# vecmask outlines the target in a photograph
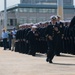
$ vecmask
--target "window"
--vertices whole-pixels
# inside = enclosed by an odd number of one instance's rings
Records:
[[[23,8],[19,8],[19,12],[24,12],[24,9]]]
[[[56,9],[49,9],[49,13],[56,13]]]
[[[0,22],[1,26],[3,24],[3,20],[1,18]]]
[[[36,12],[36,9],[34,8],[26,8],[25,7],[24,12]]]
[[[13,13],[14,13],[18,11],[18,9],[14,9],[12,10],[7,11]]]
[[[46,18],[44,17],[39,17],[37,20],[37,22],[41,22],[42,20],[42,22],[46,20]]]
[[[22,24],[24,23],[24,19],[22,18],[20,18],[20,22],[19,20],[20,24]]]
[[[55,13],[56,11],[56,9],[39,9],[39,13]]]
[[[17,25],[17,19],[14,19],[14,24]]]
[[[74,9],[64,9],[64,13],[67,14],[74,14]]]
[[[10,19],[10,24],[12,27],[13,23],[13,19]]]
[[[27,18],[20,18],[19,20],[20,24],[28,23],[27,22]]]
[[[18,8],[14,10],[16,11],[14,12],[18,12]]]
[[[56,13],[56,9],[48,9],[36,8],[19,8],[19,12],[23,12],[30,13]]]
[[[72,5],[73,4],[73,0],[63,0],[64,4],[67,5]]]
[[[10,26],[17,25],[17,19],[8,19],[7,21],[7,25]]]
[[[27,20],[29,20],[29,23],[36,23],[36,17],[31,17]]]
[[[27,8],[24,8],[24,12],[27,12]]]
[[[39,9],[39,13],[47,13],[48,11],[48,9]]]

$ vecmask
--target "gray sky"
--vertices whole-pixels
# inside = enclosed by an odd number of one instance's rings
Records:
[[[15,4],[20,3],[20,0],[6,0],[7,2],[7,7],[11,6]],[[0,11],[4,9],[4,0],[0,0]]]
[[[11,6],[15,4],[20,3],[20,0],[7,0],[7,7]],[[4,0],[0,0],[0,11],[4,9]],[[75,4],[75,0],[74,1],[74,6]]]

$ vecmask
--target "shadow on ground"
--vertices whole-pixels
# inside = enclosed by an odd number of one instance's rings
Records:
[[[67,55],[61,54],[60,57],[75,57],[75,56],[69,55]]]
[[[56,65],[60,65],[71,66],[75,66],[75,64],[65,63],[52,63]]]
[[[46,54],[37,53],[35,57],[46,57]]]

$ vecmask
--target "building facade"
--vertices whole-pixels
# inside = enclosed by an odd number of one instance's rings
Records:
[[[20,0],[20,3],[31,3],[31,4],[35,3],[39,4],[40,3],[45,4],[49,3],[47,4],[54,4],[52,3],[57,4],[57,0]],[[73,5],[73,0],[63,0],[63,4],[66,5],[66,4],[69,5]]]
[[[15,5],[8,8],[7,9],[7,29],[11,29],[13,26],[17,26],[16,27],[21,24],[26,23],[37,23],[43,21],[41,22],[45,21],[49,21],[50,20],[50,16],[53,15],[57,15],[57,0],[20,0],[20,4]],[[75,14],[75,9],[73,5],[73,0],[63,0],[64,2],[64,8],[63,6],[64,10],[64,20],[69,19],[71,19]],[[3,14],[4,16],[4,11],[1,11],[0,14],[0,27],[4,28],[3,27],[4,23],[4,18]]]

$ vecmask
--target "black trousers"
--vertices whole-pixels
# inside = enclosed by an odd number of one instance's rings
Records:
[[[53,41],[54,40],[50,40],[46,43],[48,43],[48,48],[47,55],[47,59],[50,61],[52,61],[53,57],[54,59],[55,52],[53,46],[54,46]]]
[[[3,45],[5,51],[6,49],[8,44],[7,43],[7,38],[4,38],[3,41]]]
[[[35,56],[38,48],[37,47],[37,42],[35,41],[36,42],[32,41],[34,42],[30,41],[29,43],[30,47],[30,49],[28,53],[33,56]]]

